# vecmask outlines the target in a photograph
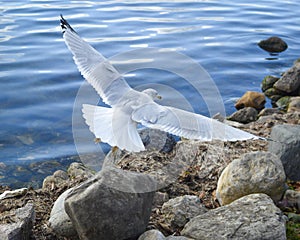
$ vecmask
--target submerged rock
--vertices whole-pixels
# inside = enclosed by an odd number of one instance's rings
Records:
[[[277,240],[286,240],[285,218],[282,212],[274,204],[271,198],[264,194],[252,194],[243,197],[231,203],[231,204],[214,209],[204,214],[197,216],[187,223],[181,233],[183,236],[190,237],[196,240],[211,239],[231,239],[236,240],[240,239],[257,240],[261,239],[270,240],[276,239]]]
[[[218,201],[223,205],[228,204],[241,197],[254,193],[264,193],[269,195],[275,202],[281,199],[286,189],[286,183],[285,185],[286,178],[282,164],[279,158],[275,155],[268,152],[255,152],[251,153],[247,153],[240,158],[233,161],[224,169],[219,179],[216,193]]]
[[[269,141],[269,151],[277,155],[280,159],[283,165],[286,175],[288,179],[296,181],[300,181],[300,125],[286,125],[277,125],[273,127],[270,137],[273,141]]]
[[[246,107],[250,107],[254,108],[259,111],[264,108],[264,106],[266,102],[265,95],[262,93],[250,91],[247,91],[237,102],[235,105],[236,109],[238,109],[238,110]]]
[[[275,36],[274,36],[265,40],[261,40],[258,44],[258,46],[266,51],[270,52],[271,53],[277,53],[285,51],[288,47],[287,43],[280,38]]]
[[[154,184],[150,178],[144,175],[110,167],[107,167],[78,187],[75,187],[65,200],[65,209],[71,220],[78,234],[80,239],[88,239],[92,240],[105,239],[109,240],[130,239],[136,238],[144,232],[149,222],[154,192],[148,192],[153,188],[152,184]]]

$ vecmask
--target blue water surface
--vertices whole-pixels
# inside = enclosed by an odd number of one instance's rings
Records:
[[[137,48],[152,47],[173,49],[190,57],[201,64],[211,76],[219,90],[225,105],[226,113],[231,114],[234,110],[234,99],[242,96],[245,91],[260,91],[260,84],[263,77],[270,74],[278,76],[293,64],[300,55],[300,4],[298,0],[262,0],[257,2],[242,0],[206,0],[190,1],[172,0],[96,1],[75,0],[71,1],[40,0],[6,1],[2,0],[0,6],[0,92],[0,162],[9,163],[22,163],[62,157],[76,154],[72,131],[72,116],[73,106],[78,90],[84,81],[73,62],[72,57],[63,40],[59,24],[59,15],[63,14],[81,36],[107,57]],[[204,103],[189,85],[177,79],[176,75],[148,69],[144,71],[137,71],[127,76],[127,81],[134,87],[148,83],[163,84],[178,89],[181,93],[198,113],[209,115]],[[289,47],[286,51],[277,56],[271,56],[256,45],[259,41],[275,35],[280,37],[286,41]],[[167,90],[162,94],[165,99],[172,99]]]

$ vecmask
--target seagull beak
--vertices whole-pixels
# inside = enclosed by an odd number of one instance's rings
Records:
[[[157,97],[157,99],[161,100],[162,98],[163,97],[159,95],[155,96]]]

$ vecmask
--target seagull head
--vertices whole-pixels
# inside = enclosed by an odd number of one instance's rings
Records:
[[[162,99],[162,98],[155,89],[149,88],[142,91],[142,92],[146,94],[152,98],[153,100],[158,99]]]

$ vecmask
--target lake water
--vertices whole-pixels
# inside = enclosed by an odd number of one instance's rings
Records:
[[[74,102],[79,89],[84,82],[73,61],[71,54],[63,41],[59,25],[59,15],[62,14],[85,40],[89,42],[105,56],[110,57],[123,52],[144,47],[152,47],[173,49],[190,57],[202,65],[211,76],[220,91],[228,115],[234,111],[234,100],[242,95],[246,90],[260,91],[260,83],[264,76],[272,74],[277,76],[291,66],[300,55],[300,4],[298,0],[264,0],[256,2],[243,0],[229,1],[208,0],[188,1],[179,0],[159,1],[154,0],[134,1],[78,1],[33,0],[13,1],[1,1],[0,36],[0,152],[0,162],[21,164],[33,161],[42,161],[76,155],[72,131],[72,114]],[[148,83],[162,84],[179,89],[196,112],[208,115],[205,105],[187,86],[176,80],[177,76],[149,70],[128,74],[127,81],[134,87]],[[277,56],[271,56],[257,46],[258,41],[275,35],[285,40],[289,46],[287,50]],[[162,96],[167,99],[173,99],[166,91]]]

